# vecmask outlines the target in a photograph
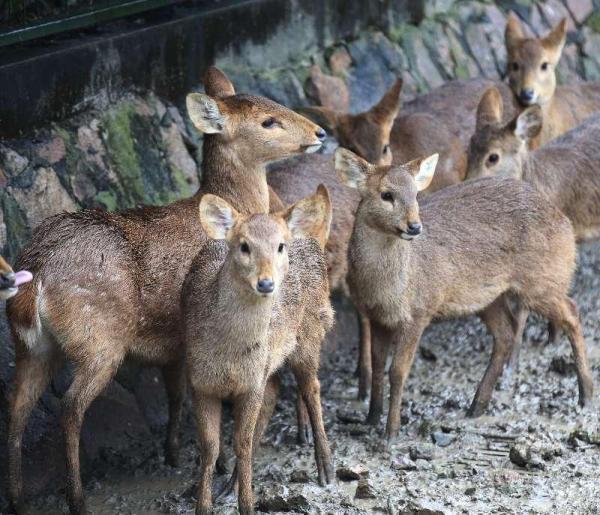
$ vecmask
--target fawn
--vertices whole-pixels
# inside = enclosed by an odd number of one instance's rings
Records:
[[[325,260],[323,252],[331,218],[331,206],[326,188],[321,185],[316,194],[293,205],[283,212],[272,214],[241,215],[227,202],[214,195],[204,195],[200,202],[200,222],[210,239],[195,258],[182,290],[182,306],[189,382],[193,395],[201,453],[201,468],[196,514],[210,512],[212,475],[219,452],[221,404],[226,399],[233,400],[235,421],[234,444],[237,461],[235,474],[239,482],[239,509],[242,514],[254,513],[251,474],[253,443],[258,441],[266,423],[257,425],[267,383],[272,374],[287,360],[294,371],[313,424],[316,456],[320,482],[330,482],[332,478],[329,446],[324,432],[317,375],[321,342],[333,321]]]
[[[94,209],[56,215],[42,222],[19,257],[18,264],[31,270],[35,276],[8,304],[8,316],[17,351],[15,386],[10,406],[10,423],[8,432],[9,496],[14,509],[19,510],[22,490],[21,465],[21,441],[26,422],[34,405],[64,357],[75,363],[74,378],[64,398],[63,424],[66,442],[69,506],[72,513],[84,513],[85,505],[80,473],[79,438],[84,415],[90,404],[110,382],[124,358],[129,355],[144,362],[162,367],[169,401],[169,422],[165,449],[167,462],[176,465],[179,443],[179,428],[185,392],[185,375],[183,367],[182,323],[179,298],[184,278],[195,255],[206,242],[206,236],[198,219],[197,207],[203,193],[217,193],[243,213],[268,213],[270,198],[266,177],[266,163],[319,148],[325,135],[323,129],[300,115],[263,97],[236,94],[232,84],[220,70],[211,66],[204,77],[206,94],[190,94],[187,98],[188,111],[194,125],[204,133],[202,187],[196,195],[163,207],[145,207],[113,213]]]
[[[34,278],[31,273],[25,270],[15,273],[8,263],[0,255],[0,300],[8,300],[16,295],[20,286],[29,282]]]
[[[337,149],[336,168],[341,180],[361,193],[349,250],[348,281],[353,298],[372,324],[373,381],[368,423],[377,424],[383,411],[383,384],[385,364],[390,345],[395,344],[390,372],[391,393],[386,435],[389,440],[397,435],[400,425],[401,395],[422,333],[433,319],[479,314],[494,337],[492,356],[468,413],[477,417],[485,410],[514,340],[514,320],[506,298],[507,293],[515,295],[528,307],[553,321],[568,334],[575,359],[579,383],[579,402],[583,405],[592,398],[593,386],[576,305],[567,295],[575,265],[576,250],[573,229],[568,219],[551,203],[526,183],[507,178],[484,178],[449,187],[418,201],[417,192],[426,188],[434,172],[437,156],[414,160],[402,166],[373,166],[347,150]]]
[[[600,110],[600,83],[585,83],[556,87],[556,67],[559,61],[566,41],[567,29],[565,17],[543,38],[527,37],[516,15],[511,12],[508,17],[505,33],[505,41],[507,53],[507,73],[509,85],[515,97],[522,106],[527,107],[535,104],[541,107],[544,119],[543,127],[536,137],[529,141],[530,148],[535,149],[577,125],[593,112]]]

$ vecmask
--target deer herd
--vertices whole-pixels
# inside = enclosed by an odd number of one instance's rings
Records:
[[[370,111],[352,115],[320,107],[302,109],[302,115],[263,97],[237,93],[224,73],[212,66],[204,76],[205,93],[190,93],[186,102],[191,123],[203,133],[202,186],[195,196],[161,207],[144,207],[117,212],[90,210],[54,215],[41,223],[19,257],[17,274],[0,257],[0,297],[7,300],[7,314],[16,349],[16,372],[11,396],[8,435],[9,495],[14,511],[23,511],[21,441],[28,417],[50,380],[66,359],[74,365],[72,382],[63,399],[62,427],[65,435],[69,509],[75,514],[86,512],[80,469],[79,435],[87,408],[111,381],[126,356],[161,367],[170,408],[164,460],[177,467],[180,425],[187,386],[191,389],[201,457],[196,513],[209,513],[212,505],[212,476],[222,448],[221,415],[223,400],[233,403],[235,467],[228,488],[237,490],[240,513],[253,513],[252,456],[266,428],[278,396],[280,368],[289,366],[297,381],[299,438],[305,438],[311,422],[319,484],[333,482],[331,454],[323,422],[318,375],[321,345],[334,320],[329,291],[340,290],[354,302],[360,319],[359,397],[371,397],[367,423],[378,424],[384,411],[385,364],[391,350],[390,395],[385,438],[392,442],[400,430],[402,392],[422,333],[433,320],[478,314],[493,336],[493,353],[470,407],[470,416],[484,414],[501,373],[514,360],[529,309],[548,319],[553,332],[562,330],[572,344],[581,406],[593,400],[593,385],[577,307],[568,294],[576,264],[576,242],[600,237],[600,113],[600,84],[588,83],[556,87],[555,69],[567,36],[565,19],[543,38],[527,37],[515,15],[509,15],[506,31],[508,83],[479,79],[451,82],[401,107],[399,78]],[[312,153],[321,148],[326,132],[311,119],[329,130],[341,144],[333,156]]]

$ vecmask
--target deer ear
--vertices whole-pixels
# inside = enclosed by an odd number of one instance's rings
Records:
[[[525,38],[525,35],[520,21],[515,13],[511,11],[508,16],[507,21],[505,32],[505,43],[507,50],[509,54],[513,51],[521,40]]]
[[[416,159],[407,163],[410,172],[413,176],[417,185],[417,190],[422,191],[430,185],[439,159],[439,154],[436,153],[428,157]]]
[[[195,93],[191,93],[186,98],[186,104],[189,116],[196,128],[200,131],[206,134],[224,133],[225,123],[225,119],[215,99],[205,94]]]
[[[552,55],[552,59],[556,64],[560,58],[562,51],[566,41],[567,25],[567,19],[563,18],[553,29],[548,35],[541,40],[543,48]]]
[[[481,98],[480,102],[477,109],[476,122],[476,130],[479,130],[488,125],[501,122],[503,111],[503,101],[500,93],[496,87],[491,87],[485,91]]]
[[[535,105],[526,109],[513,121],[514,133],[518,138],[526,142],[535,137],[540,133],[543,123],[543,116],[540,106]]]
[[[209,237],[213,239],[229,239],[231,229],[239,217],[239,213],[227,202],[218,196],[210,194],[205,194],[201,199],[199,206],[199,214],[201,224]]]
[[[402,78],[398,78],[377,104],[370,109],[371,115],[380,123],[392,122],[396,117],[400,109],[401,103],[400,98],[403,82]]]
[[[315,238],[323,249],[328,239],[332,215],[332,208],[328,190],[324,185],[320,184],[315,194],[299,201],[287,209],[282,216],[286,222],[293,238],[299,239],[310,238]]]
[[[203,78],[203,82],[206,94],[215,98],[224,98],[235,95],[234,86],[225,74],[219,68],[212,66],[207,69]]]
[[[369,163],[346,148],[338,147],[335,152],[335,170],[341,182],[352,188],[360,190],[364,188],[367,178],[374,166]]]

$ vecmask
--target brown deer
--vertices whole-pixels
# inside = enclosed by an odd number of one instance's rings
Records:
[[[212,503],[211,487],[213,471],[219,454],[221,406],[222,400],[231,400],[235,408],[234,446],[237,459],[235,474],[239,481],[239,511],[244,514],[254,513],[251,466],[253,443],[258,441],[265,424],[256,427],[269,377],[286,362],[291,365],[310,415],[315,437],[315,450],[321,484],[330,482],[333,476],[329,448],[323,425],[319,393],[318,367],[321,342],[333,321],[325,260],[322,249],[326,240],[331,218],[331,207],[326,188],[320,187],[316,194],[277,214],[242,215],[220,197],[205,194],[200,203],[200,221],[207,235],[215,240],[206,244],[195,259],[183,287],[182,300],[188,375],[193,395],[201,453],[201,469],[196,514],[209,513]]]
[[[600,174],[598,170],[600,163],[600,114],[592,115],[581,124],[536,150],[530,151],[527,143],[539,136],[545,123],[542,109],[538,106],[529,107],[507,123],[502,122],[502,99],[493,87],[483,95],[478,111],[477,130],[470,141],[467,179],[489,176],[508,176],[528,182],[555,204],[572,221],[578,242],[600,237]]]
[[[230,80],[216,68],[210,68],[205,77],[206,94],[190,94],[187,98],[188,111],[194,125],[204,133],[202,187],[195,196],[163,207],[146,207],[114,213],[92,210],[57,215],[42,222],[18,260],[18,264],[32,271],[36,279],[22,287],[8,305],[8,315],[17,352],[15,385],[10,408],[10,422],[8,434],[9,495],[14,508],[19,510],[22,490],[21,465],[21,440],[28,416],[64,356],[75,364],[73,381],[64,397],[63,424],[66,442],[69,505],[72,513],[84,513],[85,505],[80,473],[79,438],[84,415],[90,404],[109,383],[126,355],[162,367],[169,400],[169,421],[166,446],[166,462],[176,464],[179,444],[179,425],[184,397],[185,377],[183,366],[182,323],[179,298],[185,276],[194,257],[207,239],[197,216],[198,203],[204,193],[218,194],[242,213],[267,213],[270,200],[266,177],[266,163],[319,148],[325,133],[320,127],[298,114],[262,97],[236,94]]]
[[[10,265],[6,262],[2,256],[0,256],[0,300],[7,300],[15,296],[18,292],[19,287],[31,281],[33,277],[31,273],[25,270],[15,273]]]
[[[573,223],[577,240],[582,241],[600,237],[600,177],[595,168],[600,161],[600,152],[596,143],[600,135],[598,115],[593,115],[580,125],[535,151],[531,151],[531,142],[540,136],[544,123],[542,110],[538,105],[531,106],[508,122],[503,122],[503,101],[495,88],[491,88],[482,96],[477,113],[477,127],[469,145],[467,179],[497,175],[508,176],[524,180],[530,183],[563,211]],[[516,337],[517,342],[507,370],[511,371],[516,368],[520,343],[528,312],[524,307],[517,307],[517,317],[519,321]],[[549,342],[557,338],[557,329],[550,324],[549,329]]]
[[[566,331],[571,343],[579,380],[579,401],[582,405],[592,399],[593,386],[576,305],[567,295],[575,265],[576,249],[572,224],[556,207],[526,183],[505,178],[485,178],[450,187],[417,201],[417,192],[427,187],[434,173],[437,156],[412,161],[402,166],[373,166],[346,149],[336,151],[336,169],[342,181],[359,190],[361,196],[349,249],[348,281],[353,299],[369,318],[372,326],[373,379],[370,409],[367,422],[377,424],[383,411],[383,378],[388,349],[394,347],[390,373],[391,393],[386,435],[389,440],[397,435],[400,425],[401,395],[422,333],[433,319],[479,314],[494,337],[494,345],[490,361],[469,411],[474,417],[483,413],[513,345],[515,321],[506,299],[507,294],[515,295],[528,307],[553,321]]]
[[[349,114],[322,107],[303,108],[302,112],[327,128],[337,139],[342,147],[350,149],[371,163],[381,165],[404,162],[441,150],[437,173],[428,188],[428,192],[462,181],[466,172],[466,151],[468,140],[474,129],[474,115],[481,93],[495,83],[486,79],[476,79],[468,81],[453,81],[425,95],[420,96],[404,105],[399,116],[402,80],[398,79],[374,107],[364,113]],[[340,289],[346,292],[347,250],[354,219],[354,214],[360,198],[357,192],[340,184],[335,175],[330,157],[323,155],[306,155],[272,167],[268,176],[268,183],[285,203],[290,204],[307,195],[320,183],[325,184],[331,193],[333,204],[333,218],[331,232],[327,245],[328,270],[332,290]],[[371,381],[370,329],[367,317],[360,314],[359,374],[359,399],[366,399]],[[510,106],[513,94],[506,85],[498,83]],[[303,431],[299,432],[301,441],[307,439]]]
[[[540,133],[529,141],[530,148],[535,149],[577,125],[592,113],[600,110],[600,83],[585,83],[556,87],[556,67],[559,61],[566,41],[567,29],[566,17],[562,19],[546,36],[541,38],[527,37],[517,16],[511,12],[508,17],[505,33],[505,39],[507,54],[507,73],[509,86],[522,106],[539,105],[542,109],[544,124]]]

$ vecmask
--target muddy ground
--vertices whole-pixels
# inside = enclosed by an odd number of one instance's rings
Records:
[[[329,344],[322,371],[323,400],[326,426],[338,475],[344,478],[325,488],[318,487],[312,449],[297,445],[292,387],[287,387],[254,465],[254,485],[260,511],[318,513],[436,513],[526,513],[581,514],[600,513],[600,428],[598,403],[583,410],[577,406],[577,385],[568,342],[563,336],[557,345],[546,346],[546,322],[540,319],[530,320],[520,360],[520,370],[509,386],[496,391],[487,415],[473,421],[464,415],[487,363],[492,341],[476,318],[435,324],[426,331],[406,389],[403,408],[404,422],[399,441],[387,450],[379,442],[383,426],[374,429],[362,424],[368,405],[356,400],[356,339]],[[160,434],[147,441],[134,441],[127,454],[106,454],[87,480],[86,490],[91,511],[97,514],[128,514],[193,513],[198,451],[195,445],[194,426],[188,413],[180,469],[174,469],[164,465]],[[600,243],[580,246],[579,266],[573,290],[581,312],[595,383],[600,388]],[[62,492],[31,501],[32,513],[48,515],[67,512]],[[339,333],[353,334],[351,313],[340,309]],[[216,513],[234,513],[234,500],[216,505]],[[216,487],[225,481],[225,476],[216,477]],[[228,444],[229,468],[232,464],[231,449]],[[230,434],[231,424],[226,422],[225,431]]]

